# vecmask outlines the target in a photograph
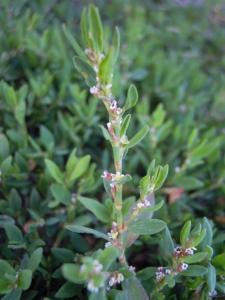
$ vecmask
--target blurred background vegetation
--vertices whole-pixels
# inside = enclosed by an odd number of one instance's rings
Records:
[[[89,93],[80,75],[75,71],[72,60],[74,54],[62,32],[62,23],[67,24],[73,34],[79,38],[79,24],[81,9],[91,1],[15,0],[1,0],[0,7],[0,166],[1,171],[0,194],[1,257],[19,265],[23,257],[39,247],[44,247],[45,256],[38,274],[34,276],[31,290],[25,293],[22,299],[40,299],[40,295],[52,298],[63,281],[59,268],[65,260],[64,250],[82,253],[99,246],[90,238],[86,238],[63,230],[64,224],[76,221],[83,225],[89,224],[98,227],[98,223],[76,200],[77,195],[85,195],[107,203],[100,176],[104,169],[110,170],[112,161],[109,147],[103,140],[99,126],[106,121],[104,109]],[[223,251],[225,215],[225,162],[224,158],[225,138],[225,5],[223,0],[214,1],[209,0],[127,1],[114,0],[110,1],[93,1],[99,8],[105,25],[111,30],[117,24],[121,32],[121,53],[114,84],[114,93],[123,104],[129,83],[133,83],[139,88],[140,100],[135,110],[133,123],[129,131],[134,132],[146,123],[150,126],[150,133],[136,150],[131,151],[125,161],[125,171],[134,175],[134,183],[126,186],[125,197],[137,194],[137,182],[146,172],[149,162],[155,158],[159,164],[169,164],[170,168],[168,179],[158,199],[165,199],[167,204],[157,213],[157,217],[164,219],[172,230],[175,240],[182,224],[189,218],[193,220],[203,216],[210,218],[214,227],[216,251]],[[75,147],[78,159],[90,153],[91,157],[90,166],[70,184],[58,185],[46,169],[44,158],[52,159],[61,170],[65,169],[66,161]],[[144,239],[135,246],[131,255],[134,265],[139,268],[155,262],[157,258],[149,252],[150,242]],[[21,238],[15,243],[6,229],[11,224],[16,225]]]

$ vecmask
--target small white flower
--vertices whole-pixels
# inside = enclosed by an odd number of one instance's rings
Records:
[[[94,95],[98,95],[100,91],[98,87],[94,86],[90,88],[90,93]]]
[[[166,275],[170,275],[171,274],[171,270],[170,269],[166,269],[165,272]]]
[[[117,277],[117,283],[121,283],[124,279],[124,277],[122,273],[119,273]]]
[[[99,288],[95,286],[94,287],[94,283],[93,280],[89,280],[88,283],[87,288],[90,292],[97,293],[99,290]]]
[[[98,72],[98,66],[94,65],[93,68],[96,73]]]
[[[81,274],[82,273],[86,271],[86,265],[82,264],[84,265],[81,265],[80,270]]]
[[[95,259],[93,263],[94,267],[93,265],[93,271],[94,273],[98,273],[102,271],[103,267],[103,265],[96,260]]]
[[[181,266],[181,270],[184,271],[188,269],[188,264],[184,263],[182,263]]]
[[[178,166],[175,167],[175,172],[178,173],[180,172],[181,168]]]
[[[112,246],[111,242],[106,242],[104,246],[105,246],[105,248],[111,247]]]
[[[138,208],[144,208],[144,203],[142,202],[138,202],[137,205]]]
[[[116,282],[116,281],[115,277],[111,277],[109,281],[109,286],[112,287]]]
[[[137,269],[133,266],[129,266],[129,268],[128,268],[130,272],[135,272],[135,269]]]
[[[189,248],[185,249],[185,254],[190,255],[190,256],[194,254],[194,250],[192,248]]]
[[[157,281],[161,281],[165,276],[166,275],[162,272],[156,272],[155,276],[156,274],[156,279]]]

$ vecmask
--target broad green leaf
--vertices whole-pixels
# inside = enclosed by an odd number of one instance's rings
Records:
[[[78,196],[78,200],[89,210],[101,221],[105,223],[109,223],[110,219],[110,216],[108,215],[108,211],[106,207],[104,205],[97,201],[93,199],[88,198],[80,196]]]
[[[104,288],[102,288],[96,293],[91,293],[91,294],[88,299],[89,300],[106,300],[108,299],[106,295],[106,292]]]
[[[117,248],[113,247],[109,247],[107,248],[106,248],[102,251],[101,252],[98,256],[98,260],[103,266],[104,271],[107,271],[120,254],[120,252]]]
[[[56,298],[65,299],[70,298],[76,295],[77,295],[78,292],[77,287],[74,283],[68,282],[66,282],[66,283],[62,285],[55,295]]]
[[[205,252],[200,252],[196,253],[190,256],[186,256],[184,259],[186,263],[191,264],[200,262],[206,258],[207,257],[207,253]]]
[[[125,280],[123,286],[123,291],[121,296],[119,297],[121,298],[116,298],[116,300],[138,300],[136,299],[145,300],[149,300],[149,298],[144,288],[138,279],[134,277]]]
[[[159,203],[151,207],[143,209],[146,211],[149,212],[154,212],[160,209],[164,204],[164,200],[161,200]]]
[[[30,286],[32,279],[32,271],[27,269],[28,270],[23,270],[19,271],[18,280],[18,287],[24,290],[27,290]]]
[[[28,265],[29,269],[33,272],[37,269],[40,264],[41,260],[42,260],[43,250],[42,248],[39,248],[35,250],[31,255],[29,259],[29,261]]]
[[[73,261],[74,257],[74,255],[72,251],[68,249],[64,248],[59,248],[55,247],[51,249],[51,251],[53,255],[57,260],[58,261],[64,263],[68,263]]]
[[[167,225],[164,230],[160,233],[161,237],[160,242],[160,249],[163,256],[170,257],[172,254],[174,250],[174,243],[169,229]]]
[[[14,289],[8,294],[4,296],[1,300],[20,300],[21,298],[22,293],[22,289],[17,288],[15,289]]]
[[[198,234],[197,237],[193,239],[192,244],[193,247],[195,247],[199,245],[204,238],[206,233],[206,229],[204,229],[206,228],[202,229],[200,233],[199,232],[199,236]]]
[[[124,107],[124,111],[125,111],[135,106],[138,100],[138,92],[136,88],[132,83],[129,87],[126,100]]]
[[[68,281],[79,284],[84,282],[85,280],[86,279],[82,277],[82,273],[80,271],[80,266],[77,265],[72,263],[67,263],[62,266],[62,271],[63,275]]]
[[[9,240],[9,243],[10,247],[17,248],[23,248],[25,247],[24,240],[22,233],[18,227],[12,224],[6,224],[5,227],[6,234]]]
[[[189,236],[191,228],[191,222],[190,220],[186,222],[183,227],[180,233],[180,242],[182,246],[185,246]]]
[[[213,233],[212,226],[209,220],[205,217],[204,216],[202,226],[206,231],[206,233],[201,243],[201,245],[200,245],[202,249],[206,249],[204,248],[208,245],[211,246],[212,244],[213,237]]]
[[[71,194],[67,188],[62,184],[56,183],[55,183],[50,186],[51,193],[57,202],[58,203],[60,203],[69,204],[71,199]],[[50,202],[49,207],[52,207]]]
[[[108,236],[105,234],[99,231],[86,227],[78,225],[68,225],[70,226],[65,227],[69,230],[73,232],[80,233],[91,234],[97,237],[98,238],[102,238],[108,240],[109,240]]]
[[[223,254],[220,254],[214,257],[212,261],[213,265],[217,268],[219,268],[225,270],[225,253],[221,253]]]
[[[16,272],[10,264],[5,260],[0,259],[0,278],[2,279],[4,276],[4,274],[8,274],[13,276],[16,275]]]
[[[137,133],[135,135],[129,142],[126,146],[127,149],[129,149],[133,147],[141,141],[146,135],[149,131],[149,129],[147,125],[145,126]]]
[[[152,235],[158,233],[163,230],[166,226],[166,224],[164,221],[156,219],[152,219],[148,220],[148,219],[146,220],[139,220],[135,222],[129,226],[128,230],[140,235]]]
[[[57,165],[52,161],[48,159],[45,159],[45,163],[48,171],[54,180],[59,183],[63,183],[63,179],[64,179],[63,173],[62,173]]]
[[[179,274],[183,275],[181,276],[196,277],[201,276],[201,277],[207,273],[207,268],[200,265],[190,265],[187,270]]]

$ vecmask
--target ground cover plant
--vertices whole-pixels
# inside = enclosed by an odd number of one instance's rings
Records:
[[[224,215],[224,58],[222,48],[224,37],[223,24],[223,2],[191,1],[130,1],[121,5],[121,0],[108,3],[96,2],[103,14],[103,27],[97,6],[91,5],[84,7],[83,3],[11,1],[2,1],[0,15],[1,33],[0,138],[1,197],[0,202],[1,257],[0,262],[0,294],[2,299],[198,299],[223,298],[225,290]]]

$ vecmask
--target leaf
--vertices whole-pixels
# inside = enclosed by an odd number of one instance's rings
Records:
[[[129,87],[126,100],[124,107],[124,111],[125,111],[133,107],[137,104],[138,98],[138,92],[136,88],[132,83]]]
[[[91,86],[95,86],[96,82],[96,77],[95,72],[91,66],[84,60],[77,56],[74,56],[73,58],[73,62],[75,67],[81,74],[84,78],[88,86],[93,87]]]
[[[53,255],[57,260],[58,261],[64,263],[68,263],[73,261],[74,257],[74,255],[72,251],[68,249],[63,248],[59,248],[55,247],[51,249],[51,251]]]
[[[31,255],[29,259],[29,261],[28,265],[29,269],[33,272],[37,269],[40,264],[41,260],[42,260],[43,250],[42,248],[39,248],[35,250]]]
[[[102,133],[105,139],[111,142],[112,141],[111,137],[109,133],[105,127],[101,125],[99,125],[100,129],[101,127]]]
[[[180,187],[182,187],[186,190],[188,191],[189,190],[197,189],[203,186],[203,182],[194,177],[190,176],[185,176],[181,178],[178,178],[176,181],[176,185]]]
[[[55,295],[56,298],[65,299],[70,298],[76,295],[77,295],[77,287],[74,283],[66,282],[66,283],[62,285]]]
[[[78,196],[78,200],[89,210],[101,221],[105,223],[109,223],[110,219],[110,216],[108,215],[108,211],[106,207],[104,205],[97,201],[93,199],[88,198],[80,196]]]
[[[201,276],[201,277],[207,273],[207,268],[204,267],[199,265],[190,265],[187,270],[179,274],[183,275],[181,276],[196,277]]]
[[[23,248],[25,247],[24,240],[22,233],[18,227],[13,224],[6,224],[4,228],[5,228],[6,234],[9,240],[9,243],[10,247],[17,248]]]
[[[30,286],[32,279],[32,271],[27,269],[28,270],[23,270],[19,271],[18,280],[18,287],[24,290],[27,290]]]
[[[66,37],[77,54],[79,56],[85,60],[86,58],[86,57],[82,49],[75,39],[70,32],[66,27],[64,23],[62,27],[64,32],[64,33]]]
[[[149,129],[147,125],[145,126],[137,133],[136,134],[129,142],[126,146],[126,149],[129,149],[133,147],[141,141],[146,135],[149,131]]]
[[[5,260],[0,259],[0,278],[2,279],[4,276],[6,274],[14,276],[16,275],[16,272],[10,264]]]
[[[119,56],[120,48],[120,33],[118,27],[116,27],[114,32],[113,39],[114,56],[114,63],[116,62]]]
[[[161,231],[166,227],[166,223],[164,221],[157,219],[152,219],[148,220],[140,220],[136,222],[135,222],[129,226],[128,230],[140,235],[152,235],[157,233]]]
[[[163,167],[159,166],[159,171],[155,180],[154,181],[155,188],[154,189],[155,191],[159,189],[162,186],[166,179],[168,174],[169,168],[168,164]]]
[[[217,268],[219,268],[225,270],[225,253],[221,253],[223,254],[220,254],[214,257],[212,261],[213,265]]]
[[[164,256],[171,256],[174,250],[174,243],[169,229],[167,225],[164,230],[161,233],[162,238],[160,240],[160,249]]]
[[[45,163],[48,171],[52,177],[52,178],[56,180],[56,182],[61,183],[63,183],[63,178],[64,180],[63,176],[64,177],[62,172],[60,170],[58,166],[52,161],[48,159],[45,159]]]
[[[216,284],[216,270],[214,266],[210,264],[209,263],[208,272],[206,276],[207,278],[207,283],[209,290],[210,294],[211,293],[215,290]]]
[[[121,137],[126,134],[127,129],[128,129],[131,118],[131,115],[129,114],[127,114],[123,120],[121,125],[120,136]]]
[[[70,174],[68,178],[65,179],[67,179],[69,183],[71,183],[75,180],[83,175],[87,170],[89,166],[91,157],[89,156],[91,155],[87,155],[78,160],[78,161],[75,166],[73,170]]]
[[[106,292],[104,288],[102,288],[96,293],[91,293],[90,298],[89,296],[88,300],[107,300],[108,298],[106,296]]]
[[[180,242],[182,246],[185,246],[189,236],[191,228],[191,222],[190,220],[186,222],[183,227],[180,234]]]
[[[123,291],[118,299],[117,297],[116,300],[138,300],[136,299],[145,300],[149,300],[149,298],[145,290],[140,282],[137,278],[133,277],[129,279],[127,279],[125,280],[123,286]]]
[[[62,184],[56,183],[55,183],[50,186],[51,193],[59,205],[59,203],[69,204],[71,199],[71,194],[67,188]],[[49,203],[49,207],[52,207],[51,203]]]
[[[79,284],[83,283],[85,279],[82,276],[80,270],[80,266],[71,263],[67,263],[62,266],[62,271],[63,275],[68,281]]]
[[[17,288],[15,289],[14,289],[8,294],[4,296],[1,300],[19,300],[21,299],[22,291],[22,290]]]
[[[102,238],[109,241],[109,239],[107,235],[99,231],[86,227],[78,225],[68,225],[70,226],[65,227],[69,230],[73,232],[79,233],[83,233],[95,235],[98,238]]]
[[[112,82],[112,77],[114,62],[114,52],[113,48],[110,48],[108,52],[100,64],[99,69],[99,77],[102,83],[104,84],[108,84]]]
[[[213,233],[212,226],[209,220],[205,217],[203,219],[203,224],[202,224],[204,229],[206,230],[206,233],[202,241],[200,246],[201,246],[202,250],[203,248],[204,250],[207,245],[211,246],[212,244],[213,237]]]
[[[164,204],[164,200],[161,200],[159,203],[151,207],[147,208],[144,209],[144,211],[150,212],[154,212],[160,209]]]
[[[85,48],[90,48],[90,42],[88,34],[88,22],[87,9],[84,7],[82,11],[81,18],[80,26],[81,30],[81,34],[83,42],[83,43],[85,46]]]
[[[94,41],[94,45],[96,45],[96,50],[102,51],[103,47],[103,29],[99,13],[98,8],[91,4],[89,7],[89,17],[90,31],[92,35]]]
[[[98,257],[98,260],[103,266],[104,271],[107,271],[120,254],[120,252],[117,248],[113,247],[109,247],[107,248],[106,248],[102,251],[101,252]]]
[[[190,256],[187,256],[184,258],[185,262],[189,264],[201,262],[203,260],[207,257],[207,253],[205,252],[200,252],[196,253]]]

